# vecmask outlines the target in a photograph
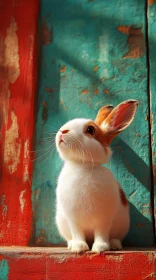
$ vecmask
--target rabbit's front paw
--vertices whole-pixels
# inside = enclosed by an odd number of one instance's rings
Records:
[[[68,246],[67,247],[68,249],[72,249],[72,240],[71,240],[69,241],[68,242]]]
[[[92,248],[92,252],[99,253],[106,251],[107,251],[111,248],[110,247],[109,243],[105,242],[103,242],[95,241],[93,244]]]
[[[80,253],[81,252],[88,251],[89,249],[89,248],[86,242],[82,241],[77,241],[71,240],[68,244],[68,248],[71,249],[72,252]]]
[[[110,242],[110,246],[112,250],[118,250],[122,249],[122,245],[120,240],[116,239],[111,239]]]

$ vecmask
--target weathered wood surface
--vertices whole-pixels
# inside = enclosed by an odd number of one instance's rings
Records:
[[[149,150],[150,143],[149,139],[148,92],[148,78],[145,35],[146,25],[146,0],[135,0],[127,1],[121,0],[111,1],[55,0],[41,0],[40,26],[42,30],[42,38],[41,70],[38,103],[38,114],[36,130],[36,149],[44,149],[36,154],[38,158],[35,166],[32,191],[34,228],[33,229],[33,243],[40,245],[48,245],[61,242],[55,226],[55,193],[56,181],[61,165],[55,150],[51,151],[51,139],[43,140],[50,135],[43,132],[53,131],[70,118],[81,117],[94,118],[98,109],[105,104],[111,104],[115,105],[124,100],[131,98],[139,100],[140,104],[134,123],[115,141],[113,146],[114,154],[109,166],[124,189],[130,202],[131,208],[131,228],[126,243],[132,246],[147,246],[153,244],[152,214],[150,198],[151,190]]]
[[[36,248],[1,248],[0,249],[0,280],[20,280],[18,279],[26,280],[53,280],[57,279],[61,280],[68,279],[68,280],[72,279],[79,280],[87,278],[89,280],[95,279],[120,280],[151,280],[156,278],[156,252],[151,250],[145,251],[141,250],[137,251],[136,250],[132,251],[109,252],[99,255],[95,255],[88,253],[80,256],[69,253],[64,249]]]
[[[36,41],[37,19],[39,3],[38,0],[1,0],[0,3],[0,245],[28,245],[30,239],[32,218],[31,201],[32,162],[30,162],[30,151],[32,148],[32,143],[34,128],[34,103],[36,76]]]
[[[154,210],[155,220],[156,218],[156,2],[153,0],[148,0],[148,15],[147,13],[148,21],[148,33],[149,53],[149,80],[150,100],[150,109],[151,115],[150,113],[151,131],[151,139],[152,157],[153,177],[154,188],[154,192],[152,195],[152,200],[154,197]]]

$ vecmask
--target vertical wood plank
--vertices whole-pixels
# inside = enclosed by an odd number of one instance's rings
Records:
[[[123,0],[109,1],[69,0],[65,1],[59,0],[41,0],[42,57],[40,85],[38,103],[38,117],[36,129],[37,140],[36,145],[38,159],[36,162],[33,180],[33,203],[34,225],[34,242],[39,245],[48,245],[61,242],[55,224],[55,190],[57,178],[62,164],[55,151],[51,150],[51,143],[46,132],[54,131],[69,119],[80,117],[94,118],[99,108],[105,104],[111,104],[116,105],[122,101],[130,98],[139,100],[140,104],[134,123],[113,143],[113,156],[109,166],[125,191],[130,202],[131,218],[131,230],[125,242],[129,245],[146,246],[153,245],[154,240],[150,194],[151,196],[151,188],[149,149],[148,96],[148,74],[146,60],[146,44],[145,40],[146,32],[146,0],[132,0],[127,2]]]
[[[151,134],[151,139],[152,157],[153,177],[154,191],[153,196],[155,196],[151,199],[154,199],[154,215],[156,220],[156,1],[154,0],[148,0],[147,18],[148,20],[148,33],[149,53],[149,67],[150,65],[149,74],[149,80],[150,100],[150,114]]]
[[[37,0],[2,0],[0,3],[0,245],[28,245],[31,232],[31,191],[32,163],[30,160],[30,151],[32,147],[34,124],[34,104],[36,77],[36,35],[39,1]]]

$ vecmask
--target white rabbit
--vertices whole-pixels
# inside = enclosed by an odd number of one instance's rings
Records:
[[[130,223],[129,210],[128,202],[124,193],[120,186],[109,169],[101,165],[106,164],[110,158],[111,154],[111,150],[109,146],[114,137],[120,132],[130,125],[135,115],[139,103],[135,100],[128,100],[120,104],[114,108],[111,106],[105,106],[100,109],[95,120],[85,119],[75,119],[70,121],[61,127],[56,136],[56,146],[61,159],[65,161],[64,165],[58,179],[58,183],[56,191],[56,223],[61,236],[68,242],[68,248],[75,252],[80,252],[89,250],[88,242],[93,242],[92,251],[98,253],[111,249],[122,249],[121,243],[123,239],[128,232]]]

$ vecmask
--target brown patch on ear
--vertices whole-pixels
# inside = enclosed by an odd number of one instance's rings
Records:
[[[113,109],[105,120],[101,127],[107,134],[108,144],[110,144],[113,139],[122,131],[128,127],[132,122],[134,118],[138,106],[138,102],[135,100],[128,100],[121,103]]]
[[[95,120],[94,122],[98,125],[101,125],[102,123],[108,116],[113,109],[113,106],[111,105],[108,105],[104,106],[99,110]]]
[[[120,185],[119,186],[119,192],[121,200],[121,203],[125,206],[129,205],[128,204],[128,202],[125,194]]]

